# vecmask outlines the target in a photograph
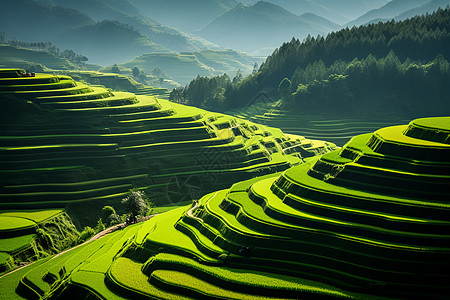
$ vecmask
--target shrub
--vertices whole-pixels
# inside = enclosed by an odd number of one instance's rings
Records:
[[[123,199],[122,200],[122,204],[124,204],[127,211],[131,213],[133,218],[139,215],[145,215],[150,209],[151,203],[149,206],[149,201],[145,193],[144,192],[137,189],[133,189],[128,192],[127,196]]]
[[[85,226],[78,239],[78,242],[81,243],[87,240],[95,234],[95,230],[88,226]]]
[[[36,231],[37,235],[38,235],[38,239],[42,246],[47,249],[51,249],[54,248],[54,244],[53,239],[47,232],[40,228],[39,227]]]
[[[100,217],[95,228],[94,229],[95,232],[98,233],[106,229],[105,224],[103,223],[101,218]]]

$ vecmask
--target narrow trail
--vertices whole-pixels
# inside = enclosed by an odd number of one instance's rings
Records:
[[[155,216],[159,214],[154,214],[149,216],[148,216],[138,219],[136,223],[129,224],[123,223],[109,227],[93,236],[88,240],[74,247],[65,250],[55,255],[51,258],[49,259],[51,260],[61,255],[77,248],[100,238],[118,230],[126,228],[127,226],[135,224],[146,221]],[[10,271],[0,276],[0,279],[24,268],[32,265],[39,260],[29,263],[25,263],[20,267]]]

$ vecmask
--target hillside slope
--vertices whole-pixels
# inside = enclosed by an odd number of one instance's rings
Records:
[[[128,25],[114,21],[104,21],[66,31],[55,38],[57,44],[65,48],[72,49],[77,52],[81,52],[88,57],[90,63],[102,65],[109,65],[115,63],[122,63],[135,57],[145,53],[162,52],[170,52],[167,48],[153,42]]]
[[[27,270],[20,280],[17,291],[26,294],[42,295],[49,292],[53,299],[63,299],[74,293],[87,297],[93,293],[107,299],[138,297],[165,299],[197,299],[201,297],[217,299],[334,299],[339,298],[362,299],[445,299],[450,291],[448,284],[450,278],[449,195],[449,155],[450,117],[417,119],[406,125],[382,128],[374,132],[354,137],[344,148],[310,159],[305,163],[277,174],[272,174],[237,183],[230,188],[205,195],[192,204],[157,216],[145,222],[128,227],[121,231]],[[42,280],[51,276],[51,285]]]
[[[254,63],[262,63],[262,58],[254,57],[242,52],[231,50],[200,50],[202,51],[175,53],[148,53],[135,58],[121,65],[128,68],[138,67],[144,70],[151,70],[158,68],[179,83],[184,85],[197,76],[210,76],[226,73],[233,77],[239,69],[243,74],[250,74],[253,70]]]
[[[0,45],[0,67],[4,68],[9,66],[18,68],[20,67],[29,69],[29,67],[37,65],[42,65],[48,68],[54,69],[65,70],[70,69],[74,69],[77,67],[75,65],[66,59],[58,57],[47,52],[43,51],[28,49],[6,45]]]
[[[281,130],[256,124],[225,115],[173,103],[154,97],[167,91],[162,89],[138,89],[141,95],[125,92],[113,92],[101,86],[90,86],[63,75],[38,74],[34,77],[22,76],[22,69],[0,69],[1,132],[0,143],[0,212],[36,209],[43,210],[66,209],[73,221],[80,229],[87,225],[93,226],[101,216],[101,209],[106,205],[115,205],[119,213],[123,213],[119,202],[131,188],[144,189],[155,205],[171,204],[193,199],[214,189],[226,187],[235,181],[284,170],[302,162],[302,158],[327,152],[336,147],[331,143],[308,140],[301,136],[284,135]],[[10,255],[16,262],[24,258],[19,250],[29,247],[35,237],[36,223],[25,223],[26,230],[13,230],[14,235],[3,234],[2,230],[11,231],[10,225],[17,225],[13,222],[5,221],[0,229],[0,238],[15,238],[13,246],[20,242],[19,248],[0,248],[1,266],[7,264]],[[130,82],[113,74],[96,74],[87,72],[86,76],[102,81]]]

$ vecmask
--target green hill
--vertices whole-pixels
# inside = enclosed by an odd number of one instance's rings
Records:
[[[189,299],[193,298],[260,299],[346,298],[361,299],[445,299],[449,293],[450,227],[448,196],[450,191],[449,158],[450,117],[417,119],[406,125],[381,128],[373,133],[356,136],[341,149],[310,159],[305,163],[277,174],[272,174],[234,184],[231,188],[207,194],[191,205],[159,215],[144,223],[138,224],[29,268],[17,276],[1,278],[0,283],[14,282],[20,295],[47,296],[58,299],[73,295],[123,299],[128,298]]]
[[[24,68],[30,69],[31,66],[41,65],[41,68],[48,67],[46,68],[64,70],[70,69],[74,69],[77,67],[75,65],[66,59],[58,57],[45,51],[34,50],[23,48],[16,47],[8,45],[0,45],[0,67],[7,67],[7,66],[19,68]]]
[[[86,82],[92,85],[100,85],[104,86],[109,89],[121,91],[125,91],[133,93],[137,95],[143,95],[154,96],[160,99],[168,99],[169,95],[168,89],[162,88],[158,88],[142,84],[133,79],[131,75],[131,69],[129,76],[120,74],[110,73],[106,73],[95,71],[63,71],[59,70],[54,73],[71,76],[74,80]]]
[[[202,51],[175,53],[148,53],[135,58],[120,65],[127,68],[132,68],[137,67],[144,70],[151,70],[159,68],[174,80],[182,85],[186,84],[191,80],[199,75],[202,76],[211,76],[226,73],[233,77],[239,69],[246,75],[252,72],[255,63],[260,63],[262,59],[253,57],[245,53],[232,50],[203,50]]]
[[[81,52],[89,58],[90,62],[102,65],[108,65],[114,63],[122,63],[144,53],[159,52],[169,52],[169,50],[162,46],[153,42],[128,25],[114,21],[102,21],[92,25],[88,25],[74,29],[68,30],[57,37],[58,44],[65,48],[72,49],[77,52]]]
[[[312,141],[300,136],[284,135],[281,130],[256,124],[225,115],[173,103],[150,95],[164,95],[165,90],[145,88],[135,84],[124,77],[114,74],[76,73],[87,81],[108,82],[121,86],[134,86],[139,95],[127,92],[114,92],[97,85],[93,86],[74,81],[71,77],[60,75],[38,74],[34,77],[22,76],[19,69],[0,69],[1,128],[0,145],[0,213],[28,209],[65,209],[79,229],[86,225],[93,226],[101,216],[101,208],[106,205],[114,205],[121,212],[120,201],[131,188],[144,189],[156,205],[165,205],[193,199],[204,193],[228,186],[235,181],[280,171],[302,162],[302,158],[327,152],[335,148],[333,144],[321,141]],[[16,262],[36,256],[20,256],[13,252],[12,257]],[[34,251],[42,255],[53,251],[45,248]],[[27,244],[36,237],[30,236]]]

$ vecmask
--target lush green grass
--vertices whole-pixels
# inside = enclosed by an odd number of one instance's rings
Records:
[[[180,206],[184,206],[185,207],[193,202],[189,201],[184,201],[184,202],[172,204],[172,205],[163,206],[153,207],[151,212],[153,213],[151,214],[158,214],[166,212],[180,207]]]
[[[104,274],[86,271],[79,271],[71,275],[69,279],[69,283],[73,285],[80,286],[91,292],[92,294],[97,295],[105,299],[130,299],[126,296],[121,296],[118,294],[113,292],[105,283],[105,276]]]
[[[36,223],[30,220],[19,217],[7,216],[0,216],[0,232],[5,232],[30,228],[36,226]]]
[[[4,266],[8,263],[10,259],[10,255],[8,253],[4,252],[0,252],[0,266]]]
[[[439,147],[446,148],[450,148],[450,146],[435,142],[431,141],[414,139],[404,135],[403,132],[407,129],[407,125],[400,125],[400,126],[381,128],[374,133],[384,140],[390,142],[409,145],[411,147],[432,147],[434,148]],[[441,121],[444,123],[446,121]]]
[[[0,252],[8,252],[8,253],[17,251],[29,247],[31,242],[35,239],[36,235],[34,234],[29,234],[11,238],[5,238],[0,240],[1,241],[0,246]]]
[[[114,261],[109,272],[109,276],[113,279],[116,284],[123,287],[124,289],[133,291],[140,295],[144,295],[152,297],[156,297],[164,299],[190,299],[176,294],[168,292],[156,287],[149,282],[149,277],[141,271],[143,264],[135,262],[132,260],[124,257],[120,257]]]
[[[180,207],[182,208],[175,209],[163,214],[156,216],[144,224],[137,234],[135,241],[136,245],[141,245],[151,250],[160,247],[165,247],[177,249],[177,251],[182,251],[191,255],[197,256],[201,260],[213,262],[217,262],[218,261],[199,251],[194,242],[186,235],[175,229],[175,224],[178,220],[181,212],[185,211],[188,207]]]
[[[47,219],[51,218],[63,212],[63,210],[59,209],[53,209],[55,210],[50,210],[28,211],[12,211],[4,212],[0,213],[0,218],[6,216],[15,217],[32,220],[33,221],[37,223],[43,222]]]
[[[26,116],[16,119],[5,115],[4,127],[8,129],[1,137],[0,170],[6,184],[0,195],[1,206],[9,209],[8,218],[16,215],[19,207],[47,206],[49,211],[35,212],[27,211],[17,216],[42,222],[53,216],[49,209],[69,204],[74,208],[80,203],[89,207],[76,216],[79,221],[85,216],[95,221],[103,205],[118,202],[131,186],[158,192],[149,196],[158,204],[153,213],[165,212],[144,223],[129,227],[54,258],[24,276],[22,280],[42,294],[55,289],[42,279],[47,276],[68,284],[66,293],[74,284],[109,299],[117,293],[104,281],[109,268],[113,278],[120,277],[115,284],[122,285],[122,292],[129,288],[138,291],[140,287],[150,295],[173,295],[148,283],[140,270],[140,263],[126,261],[124,257],[133,257],[141,262],[159,252],[175,253],[187,257],[195,257],[200,263],[218,265],[223,263],[218,255],[229,253],[242,269],[244,257],[237,253],[240,246],[255,242],[264,253],[249,264],[268,260],[268,272],[272,271],[275,260],[270,261],[264,251],[281,251],[278,256],[286,253],[276,247],[292,242],[296,225],[274,219],[250,199],[234,199],[242,205],[242,215],[224,211],[220,206],[223,199],[228,197],[226,189],[203,198],[194,223],[185,213],[190,207],[189,200],[186,206],[167,206],[167,193],[176,188],[193,187],[205,194],[213,189],[227,187],[236,181],[283,170],[302,162],[301,155],[308,156],[327,152],[335,147],[329,143],[308,140],[301,136],[286,135],[280,130],[229,116],[173,103],[150,96],[134,95],[81,84],[62,76],[58,82],[51,82],[54,77],[38,75],[35,79],[50,81],[46,83],[24,81],[21,85],[3,85],[10,96],[26,95],[34,106],[52,108],[51,112],[38,109],[38,115],[31,119]],[[186,277],[188,289],[198,285],[219,294],[225,292],[187,273],[175,275]],[[256,180],[235,187],[244,197],[244,190],[258,184]],[[104,80],[121,81],[116,75],[101,75]],[[279,261],[281,270],[289,259],[294,260],[300,255],[292,250],[295,257]],[[127,276],[123,269],[132,269],[136,276]],[[254,283],[263,277],[251,275],[248,279]],[[218,220],[211,225],[206,220],[207,215]],[[281,282],[271,281],[272,287]],[[264,194],[271,192],[265,187]],[[233,273],[224,273],[228,278]],[[244,281],[245,276],[237,276]]]
[[[265,289],[267,294],[269,290],[278,290],[279,295],[283,295],[283,291],[292,291],[303,292],[333,295],[339,297],[344,297],[345,295],[342,291],[338,291],[335,287],[329,286],[316,282],[289,276],[281,275],[274,277],[270,273],[266,273],[257,271],[249,272],[244,269],[237,269],[226,267],[218,267],[205,265],[188,258],[171,254],[163,254],[156,255],[154,260],[160,266],[178,264],[180,269],[184,269],[186,273],[191,269],[195,269],[205,274],[203,279],[212,282],[217,282],[217,280],[223,280],[222,286],[226,286],[231,284],[242,289],[241,292],[245,291],[245,286],[258,289],[263,294]],[[272,291],[271,295],[277,293]]]
[[[422,118],[416,119],[411,122],[414,125],[428,128],[434,131],[450,131],[450,117],[443,117],[441,118]]]
[[[31,270],[38,267],[46,262],[49,259],[47,258],[35,262],[30,265],[26,267],[1,277],[0,278],[0,299],[9,299],[13,300],[20,299],[26,299],[18,294],[16,290],[18,284],[23,275],[24,275]]]
[[[27,274],[26,279],[38,289],[48,289],[40,278],[47,272],[57,274],[61,269],[66,271],[63,279],[74,285],[79,284],[85,289],[107,297],[158,297],[167,299],[209,297],[238,299],[322,297],[368,299],[427,297],[444,298],[448,293],[450,241],[447,234],[450,224],[448,217],[449,205],[434,198],[434,194],[424,190],[422,198],[377,193],[366,189],[366,176],[392,177],[385,188],[413,175],[428,180],[445,181],[448,175],[413,173],[390,168],[392,162],[427,164],[400,156],[378,154],[368,146],[371,136],[366,134],[352,139],[343,149],[318,157],[307,159],[305,163],[282,172],[234,184],[231,188],[207,194],[191,205],[181,206],[156,216],[142,224],[135,225],[83,246],[58,258]],[[260,153],[260,149],[252,149],[258,143],[256,138],[240,140],[254,154]],[[389,163],[381,167],[365,165],[364,157]],[[287,148],[292,140],[278,135]],[[335,173],[326,178],[328,168]],[[344,177],[359,172],[359,177]],[[271,153],[272,159],[276,159],[276,153]],[[430,147],[441,148],[437,143]],[[348,183],[361,184],[350,187]]]
[[[260,296],[255,296],[228,290],[217,286],[188,274],[182,272],[170,270],[155,270],[151,276],[156,280],[177,290],[180,288],[188,291],[188,294],[192,295],[195,297],[212,297],[230,299],[277,299],[275,298]]]

